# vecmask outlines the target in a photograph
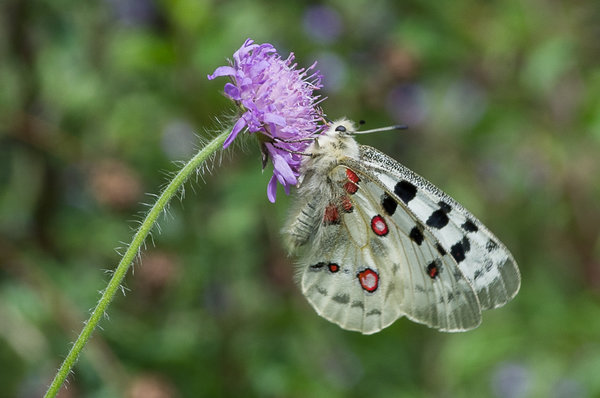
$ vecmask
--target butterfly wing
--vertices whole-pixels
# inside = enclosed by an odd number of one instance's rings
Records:
[[[328,176],[334,189],[333,199],[329,198],[320,206],[309,200],[287,231],[289,235],[298,237],[308,247],[301,259],[301,286],[306,297],[320,315],[344,328],[368,334],[381,330],[403,315],[415,321],[446,331],[466,330],[477,326],[481,319],[479,302],[472,286],[456,266],[452,257],[446,252],[441,253],[437,239],[427,228],[420,228],[418,219],[409,211],[387,214],[380,198],[388,195],[377,179],[360,167],[346,165],[335,167]],[[314,225],[312,232],[308,233],[307,225]],[[315,223],[315,213],[319,222]]]
[[[420,221],[422,225],[439,245],[440,253],[445,251],[444,261],[460,271],[475,290],[482,310],[500,307],[512,299],[518,292],[520,285],[520,275],[515,260],[505,246],[473,215],[453,199],[429,182],[389,157],[373,148],[366,146],[360,146],[360,162],[348,158],[348,166],[356,168],[360,172],[370,175],[372,181],[385,190],[385,195],[378,199],[386,211],[397,210],[409,213],[415,219]],[[397,207],[390,204],[397,203]]]

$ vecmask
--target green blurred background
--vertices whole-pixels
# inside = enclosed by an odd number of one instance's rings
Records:
[[[600,397],[600,6],[597,1],[385,1],[339,0],[326,3],[302,2],[168,0],[110,0],[81,2],[61,0],[4,0],[0,6],[0,397],[36,397],[42,394],[96,302],[119,258],[115,248],[129,241],[141,213],[177,167],[174,162],[186,160],[216,126],[214,118],[231,112],[231,103],[221,95],[225,79],[210,82],[205,78],[249,37],[274,44],[284,57],[292,50],[303,67],[317,60],[325,78],[323,107],[328,116],[366,120],[369,129],[401,121],[411,126],[408,132],[363,136],[359,141],[380,148],[448,192],[484,221],[512,251],[522,270],[522,292],[504,308],[485,313],[481,327],[463,334],[443,334],[403,319],[372,337],[345,331],[317,316],[294,283],[293,259],[286,257],[279,236],[290,200],[280,190],[277,205],[267,202],[266,187],[270,172],[260,173],[260,154],[254,140],[227,152],[202,179],[188,184],[184,200],[174,202],[126,284],[85,351],[61,397],[516,397]]]

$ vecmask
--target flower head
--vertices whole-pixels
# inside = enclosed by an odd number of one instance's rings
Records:
[[[321,111],[318,107],[318,96],[313,96],[313,91],[322,87],[321,81],[322,77],[318,71],[308,73],[315,68],[316,63],[305,69],[297,69],[297,64],[293,63],[294,57],[292,52],[286,59],[282,59],[271,44],[254,44],[253,40],[247,39],[240,49],[235,52],[229,66],[218,67],[208,79],[224,76],[228,76],[233,80],[224,86],[225,95],[234,101],[243,111],[225,142],[224,147],[229,146],[240,132],[259,133],[259,138],[263,152],[263,167],[270,157],[274,168],[272,177],[268,185],[267,194],[270,201],[275,202],[278,181],[289,195],[290,186],[297,185],[302,154],[310,143],[310,139],[323,128],[319,123],[322,117]]]

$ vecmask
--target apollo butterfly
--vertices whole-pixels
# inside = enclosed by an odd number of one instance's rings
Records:
[[[502,243],[474,216],[454,200],[426,180],[376,149],[357,144],[353,136],[360,133],[349,120],[343,119],[332,123],[310,145],[302,165],[294,208],[284,232],[292,252],[299,254],[302,292],[320,315],[346,329],[371,334],[383,329],[402,316],[448,333],[476,328],[481,323],[481,311],[502,306],[515,296],[520,286],[520,274],[514,258]]]

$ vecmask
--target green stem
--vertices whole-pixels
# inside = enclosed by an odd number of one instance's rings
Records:
[[[211,141],[192,158],[177,174],[160,195],[146,216],[133,238],[102,295],[98,303],[57,373],[44,397],[55,397],[76,362],[81,351],[89,339],[119,288],[135,257],[139,253],[141,246],[161,213],[169,202],[185,182],[210,156],[220,149],[231,129],[226,129]]]

